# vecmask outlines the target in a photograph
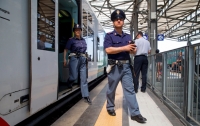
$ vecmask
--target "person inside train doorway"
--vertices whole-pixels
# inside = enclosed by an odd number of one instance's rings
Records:
[[[138,82],[140,72],[141,70],[142,76],[142,81],[141,92],[145,93],[146,89],[147,78],[147,74],[148,62],[147,55],[150,54],[151,49],[150,44],[150,42],[143,38],[143,34],[140,30],[136,36],[135,45],[136,43],[137,49],[134,59],[134,69],[135,75],[133,79],[134,81],[134,87],[136,94],[138,91],[138,87],[139,83]]]
[[[136,48],[134,44],[131,44],[131,37],[130,35],[123,32],[122,29],[124,24],[125,16],[126,18],[125,14],[122,10],[116,9],[111,15],[111,20],[113,23],[114,29],[115,30],[111,32],[106,34],[104,41],[104,49],[108,56],[108,68],[107,66],[108,79],[107,100],[107,106],[106,106],[108,114],[111,116],[116,116],[115,109],[115,94],[118,83],[121,81],[124,93],[128,106],[131,115],[131,119],[136,121],[140,123],[144,123],[148,120],[147,119],[143,117],[140,113],[139,107],[137,102],[136,95],[134,89],[132,75],[130,65],[130,58],[129,53],[134,53],[136,52]]]
[[[67,81],[68,86],[72,87],[73,82],[78,79],[78,72],[80,72],[80,84],[82,96],[87,103],[91,104],[91,99],[90,101],[88,87],[87,77],[86,72],[87,74],[86,65],[87,61],[86,54],[85,54],[87,49],[87,45],[85,39],[82,38],[81,35],[82,28],[81,27],[79,24],[76,24],[73,29],[73,30],[75,37],[70,38],[66,44],[64,51],[64,66],[68,65],[67,64],[68,61],[69,63],[69,73],[68,83]],[[66,55],[68,51],[69,50],[70,50],[69,61],[66,60]]]
[[[40,40],[38,40],[37,47],[39,49],[44,50],[45,48],[46,36],[44,35],[40,35]]]

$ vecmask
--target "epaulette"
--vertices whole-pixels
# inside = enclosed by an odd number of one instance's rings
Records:
[[[70,38],[68,39],[70,39],[74,38],[72,37]]]

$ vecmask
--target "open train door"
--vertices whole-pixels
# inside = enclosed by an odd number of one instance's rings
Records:
[[[58,33],[58,0],[30,0],[31,10],[31,52],[30,79],[30,110],[31,114],[35,113],[53,102],[57,100],[57,96],[58,76],[58,37],[57,39]]]

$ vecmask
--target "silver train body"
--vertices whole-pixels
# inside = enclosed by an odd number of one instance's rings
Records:
[[[70,92],[64,87],[69,75],[68,67],[63,66],[63,50],[67,41],[73,34],[72,27],[77,23],[81,24],[83,28],[82,31],[82,35],[85,39],[88,47],[87,52],[89,57],[91,57],[88,63],[88,82],[89,82],[104,74],[104,68],[106,65],[106,55],[103,49],[103,41],[105,33],[86,0],[84,0],[77,2],[74,0],[0,0],[0,121],[1,125],[15,125],[50,105],[50,104],[54,103],[67,96]],[[39,49],[37,46],[41,35],[46,35],[45,49]]]

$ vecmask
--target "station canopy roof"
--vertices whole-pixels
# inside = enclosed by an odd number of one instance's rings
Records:
[[[195,40],[200,38],[200,0],[157,0],[157,30],[158,34],[164,34],[166,38],[171,38],[176,39],[180,41],[185,41],[187,40],[189,35],[191,40]],[[128,33],[130,33],[130,27],[134,20],[134,18],[132,22],[132,15],[134,11],[134,7],[138,7],[138,29],[139,31],[148,32],[148,13],[149,13],[147,0],[137,0],[137,4],[135,0],[88,0],[88,1],[96,15],[99,21],[104,29],[113,29],[113,24],[110,19],[110,16],[112,12],[116,9],[120,9],[124,11],[126,15],[126,18],[123,30]]]

